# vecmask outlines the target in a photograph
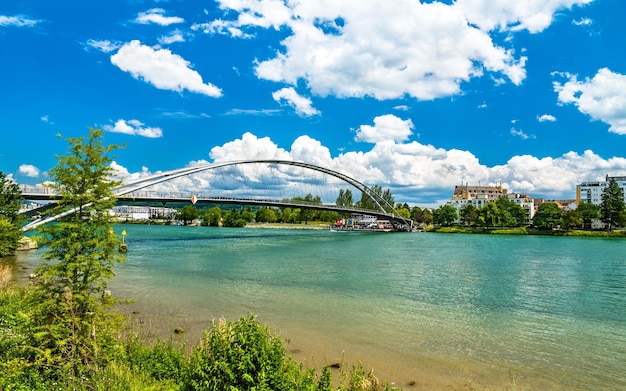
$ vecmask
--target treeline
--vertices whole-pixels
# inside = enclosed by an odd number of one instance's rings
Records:
[[[539,205],[532,219],[528,218],[528,212],[516,203],[504,197],[488,203],[481,207],[475,207],[469,204],[462,208],[458,214],[455,208],[449,205],[443,205],[432,212],[432,223],[439,226],[451,226],[457,224],[470,227],[513,227],[532,226],[539,229],[547,230],[557,228],[591,230],[593,220],[599,220],[604,224],[604,228],[609,231],[616,227],[626,227],[626,207],[622,190],[615,180],[611,180],[603,192],[601,205],[583,202],[574,209],[562,210],[556,203],[546,202]]]

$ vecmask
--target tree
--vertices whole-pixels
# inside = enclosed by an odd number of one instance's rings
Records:
[[[494,227],[500,225],[500,220],[501,214],[500,210],[495,202],[489,202],[479,209],[479,221],[481,225]]]
[[[69,210],[77,211],[54,224],[45,225],[41,230],[47,249],[43,254],[44,262],[35,272],[38,276],[32,300],[36,309],[33,319],[34,327],[30,342],[38,354],[36,360],[46,368],[61,369],[64,377],[79,379],[83,375],[93,370],[109,357],[120,328],[116,318],[107,310],[113,302],[106,291],[108,280],[114,276],[114,264],[123,260],[123,254],[119,251],[120,239],[113,231],[112,217],[108,211],[116,204],[113,189],[119,183],[111,179],[113,173],[109,153],[120,146],[102,146],[102,130],[91,129],[87,138],[68,138],[70,148],[68,156],[58,156],[58,165],[50,170],[54,188],[60,198],[52,213],[58,213]]]
[[[436,209],[433,213],[433,223],[437,225],[448,226],[452,225],[456,221],[458,217],[457,212],[455,208],[449,205],[443,205]]]
[[[563,226],[568,229],[574,229],[582,226],[582,214],[579,210],[576,209],[572,210],[568,210],[563,212],[562,217]]]
[[[520,205],[513,201],[505,197],[501,197],[495,201],[499,211],[500,215],[500,222],[502,226],[506,226],[510,227],[519,226],[527,224],[528,220],[528,215],[526,211]]]
[[[352,207],[354,204],[352,192],[350,189],[345,189],[347,190],[340,189],[339,194],[337,198],[336,203],[337,206]]]
[[[475,224],[478,216],[478,211],[476,207],[475,207],[471,204],[467,204],[460,210],[459,215],[461,222],[467,226],[470,226]]]
[[[533,218],[533,224],[537,227],[541,229],[551,229],[562,225],[562,212],[556,203],[547,202],[540,204]]]
[[[2,171],[0,171],[0,258],[11,254],[17,249],[19,240],[22,236],[20,228],[21,218],[19,213],[22,196],[18,185],[12,180],[6,177]]]
[[[600,211],[603,221],[606,225],[606,229],[610,231],[616,226],[620,226],[624,224],[623,218],[623,214],[626,208],[624,204],[624,196],[621,188],[613,178],[609,181],[609,185],[603,190],[601,197]]]
[[[193,205],[187,205],[182,208],[182,209],[179,215],[179,219],[183,220],[184,224],[186,225],[188,224],[199,217],[199,212],[197,208]]]
[[[593,219],[598,219],[601,217],[600,213],[600,209],[598,205],[588,202],[581,202],[578,206],[576,210],[580,213],[580,217],[582,220],[582,229],[591,229],[591,224]]]
[[[276,213],[275,213],[274,209],[268,208],[260,208],[256,213],[256,221],[259,222],[268,222],[272,223],[276,221],[277,221]]]
[[[222,210],[217,206],[213,206],[215,207],[210,208],[207,212],[204,219],[209,226],[219,226],[220,223],[222,218]]]

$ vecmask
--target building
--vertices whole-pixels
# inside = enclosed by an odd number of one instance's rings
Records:
[[[113,214],[120,219],[125,220],[138,220],[161,219],[174,219],[178,211],[175,209],[162,207],[140,206],[136,206],[123,205],[113,207]]]
[[[517,193],[508,193],[508,189],[504,189],[500,186],[476,186],[462,185],[460,186],[455,186],[454,192],[450,200],[446,204],[454,207],[459,215],[461,210],[469,204],[477,208],[481,208],[489,202],[494,202],[500,198],[505,197],[511,201],[516,203],[527,212],[529,223],[534,216],[535,212],[534,201],[530,196]],[[459,219],[457,223],[461,221]]]
[[[621,176],[611,177],[606,175],[605,181],[588,182],[584,182],[576,186],[576,203],[579,204],[582,202],[592,203],[598,205],[602,204],[602,193],[612,179],[616,181],[618,185],[622,190],[623,194],[623,200],[626,204],[626,176]]]

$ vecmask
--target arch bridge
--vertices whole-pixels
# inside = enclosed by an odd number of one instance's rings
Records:
[[[113,193],[119,201],[132,201],[189,202],[192,195],[198,203],[230,204],[303,208],[369,215],[412,228],[412,221],[403,217],[378,193],[359,181],[349,176],[333,170],[313,164],[296,161],[272,159],[258,159],[202,164],[158,173],[126,182],[114,189]],[[324,203],[303,201],[300,197],[286,197],[281,192],[286,187],[292,187],[294,191],[315,191],[332,188],[331,184],[342,188],[347,185],[361,193],[371,201],[372,208],[364,208],[336,205],[335,199],[329,198]],[[39,186],[22,186],[24,199],[52,201],[45,208],[50,208],[58,197],[51,188]],[[176,179],[185,181],[187,185],[197,188],[210,188],[213,190],[207,194],[191,191],[172,191],[163,186]],[[37,219],[23,227],[24,232],[75,212],[77,208],[56,215]],[[41,207],[27,212],[33,215],[43,212]],[[240,194],[242,188],[248,188],[251,194],[243,196]],[[219,194],[214,193],[220,187]],[[270,193],[275,197],[267,197]]]

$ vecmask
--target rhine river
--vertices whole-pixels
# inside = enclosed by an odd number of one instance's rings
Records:
[[[343,361],[351,365],[361,361],[366,368],[373,368],[376,376],[409,390],[466,390],[473,386],[480,390],[626,390],[626,241],[613,239],[414,233],[335,233],[324,230],[254,229],[126,225],[115,228],[128,231],[125,240],[129,247],[127,262],[116,266],[117,275],[109,286],[114,296],[135,299],[132,303],[120,305],[121,310],[135,320],[146,335],[195,344],[213,319],[235,320],[251,313],[288,341],[286,347],[295,360],[317,368]],[[19,254],[16,261],[24,267],[34,267],[38,261],[37,252]],[[186,334],[173,334],[174,327],[184,327]]]

